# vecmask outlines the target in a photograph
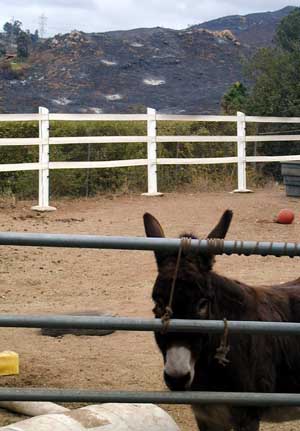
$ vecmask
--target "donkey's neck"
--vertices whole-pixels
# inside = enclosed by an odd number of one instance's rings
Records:
[[[210,273],[210,283],[213,296],[212,311],[213,314],[216,319],[221,319],[226,318],[229,320],[236,320],[245,319],[250,313],[253,317],[253,312],[255,309],[255,293],[252,287],[235,280],[227,278],[212,271]]]

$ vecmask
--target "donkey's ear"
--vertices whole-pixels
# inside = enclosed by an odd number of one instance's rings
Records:
[[[149,213],[145,213],[143,217],[145,230],[147,237],[161,237],[161,238],[165,237],[164,231],[163,230],[160,224],[156,218]]]
[[[223,214],[218,223],[215,227],[209,234],[206,238],[217,238],[224,239],[226,235],[228,230],[233,216],[233,212],[232,211],[228,209]]]
[[[151,237],[164,238],[165,236],[164,232],[160,224],[156,218],[149,213],[145,213],[143,217],[145,230],[147,237]],[[159,252],[154,252],[157,263],[159,267],[159,265],[165,256],[165,253]]]

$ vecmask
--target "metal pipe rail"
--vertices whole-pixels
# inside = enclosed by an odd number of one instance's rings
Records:
[[[105,249],[143,250],[162,251],[168,251],[173,252],[178,251],[181,239],[175,238],[155,238],[133,237],[104,236],[86,235],[48,234],[8,232],[2,232],[0,235],[0,245],[29,246],[62,247],[82,248]],[[300,256],[300,243],[249,241],[230,240],[206,239],[192,239],[190,245],[191,252],[202,253],[224,254],[229,255],[233,254],[244,255],[257,255],[290,256],[288,257]]]
[[[88,329],[108,329],[128,331],[151,331],[158,332],[162,330],[163,325],[160,319],[149,319],[118,317],[81,316],[59,315],[22,315],[0,314],[0,327],[39,328],[70,328],[77,329],[81,328]],[[228,321],[228,329],[230,334],[251,334],[262,335],[266,334],[275,335],[300,335],[300,323],[283,322],[233,321]],[[169,332],[207,333],[216,334],[222,334],[224,331],[224,322],[216,320],[197,320],[171,319],[168,328]]]
[[[0,400],[9,401],[42,401],[65,402],[110,403],[144,403],[167,404],[193,404],[197,403],[205,405],[222,404],[240,406],[258,406],[262,407],[275,406],[281,407],[294,406],[300,406],[300,394],[268,393],[215,392],[185,391],[187,392],[142,392],[120,391],[104,391],[72,389],[47,389],[25,388],[0,388]]]

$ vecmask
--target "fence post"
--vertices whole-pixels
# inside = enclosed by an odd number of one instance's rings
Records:
[[[156,110],[151,108],[147,108],[147,113],[148,117],[147,122],[147,135],[148,139],[147,144],[147,149],[148,171],[148,192],[142,195],[149,196],[161,196],[162,194],[157,191],[157,155],[156,132]]]
[[[241,112],[237,112],[237,148],[238,168],[237,166],[238,172],[238,188],[233,191],[236,193],[248,193],[252,191],[246,188],[246,183],[246,127],[245,114]]]
[[[57,209],[49,205],[49,110],[44,107],[39,107],[39,136],[40,140],[39,149],[39,162],[40,166],[39,173],[39,196],[38,205],[32,207],[32,210],[39,211],[53,211]]]

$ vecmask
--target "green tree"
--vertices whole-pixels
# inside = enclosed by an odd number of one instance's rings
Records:
[[[22,22],[18,20],[16,20],[11,23],[12,22],[6,22],[3,27],[4,32],[9,36],[14,35],[14,36],[18,36],[21,31],[22,33]]]
[[[247,73],[253,84],[252,89],[247,99],[246,112],[253,115],[286,117],[300,116],[300,9],[297,8],[281,21],[277,29],[274,41],[276,46],[260,49],[249,62],[247,68]],[[300,150],[300,143],[294,142],[276,142],[275,137],[273,142],[259,143],[257,147],[257,153],[263,155],[280,155],[299,154]],[[284,134],[296,133],[297,125],[289,124],[257,124],[255,134],[272,134],[273,132]],[[281,180],[280,167],[278,163],[272,164],[268,163],[263,168],[263,172],[274,176]]]
[[[30,34],[32,44],[33,44],[37,43],[39,39],[39,35],[38,30],[34,30],[36,31],[32,34]]]
[[[22,31],[18,34],[16,42],[17,42],[17,53],[18,57],[25,58],[27,58],[29,54],[30,36],[29,38],[28,34]]]
[[[292,53],[275,48],[274,49],[266,48],[260,50],[255,56],[248,68],[249,75],[253,81],[254,85],[247,101],[247,112],[257,115],[292,116],[299,116],[300,112],[300,56],[296,51]]]
[[[3,29],[6,34],[9,35],[11,34],[13,30],[13,26],[12,23],[8,22],[7,22],[3,25]]]
[[[278,46],[287,51],[292,52],[299,49],[300,45],[300,8],[296,8],[296,9],[289,14],[289,15],[282,19],[277,29],[276,34],[275,40]]]
[[[277,29],[275,37],[276,47],[260,49],[250,61],[247,67],[247,72],[253,83],[252,90],[248,99],[247,108],[249,112],[258,115],[295,116],[299,116],[300,112],[300,16],[300,9],[297,8],[281,21]]]
[[[229,89],[227,93],[223,97],[221,103],[222,110],[227,114],[235,114],[237,111],[244,110],[246,104],[247,98],[247,90],[245,86],[239,82],[235,82]]]

